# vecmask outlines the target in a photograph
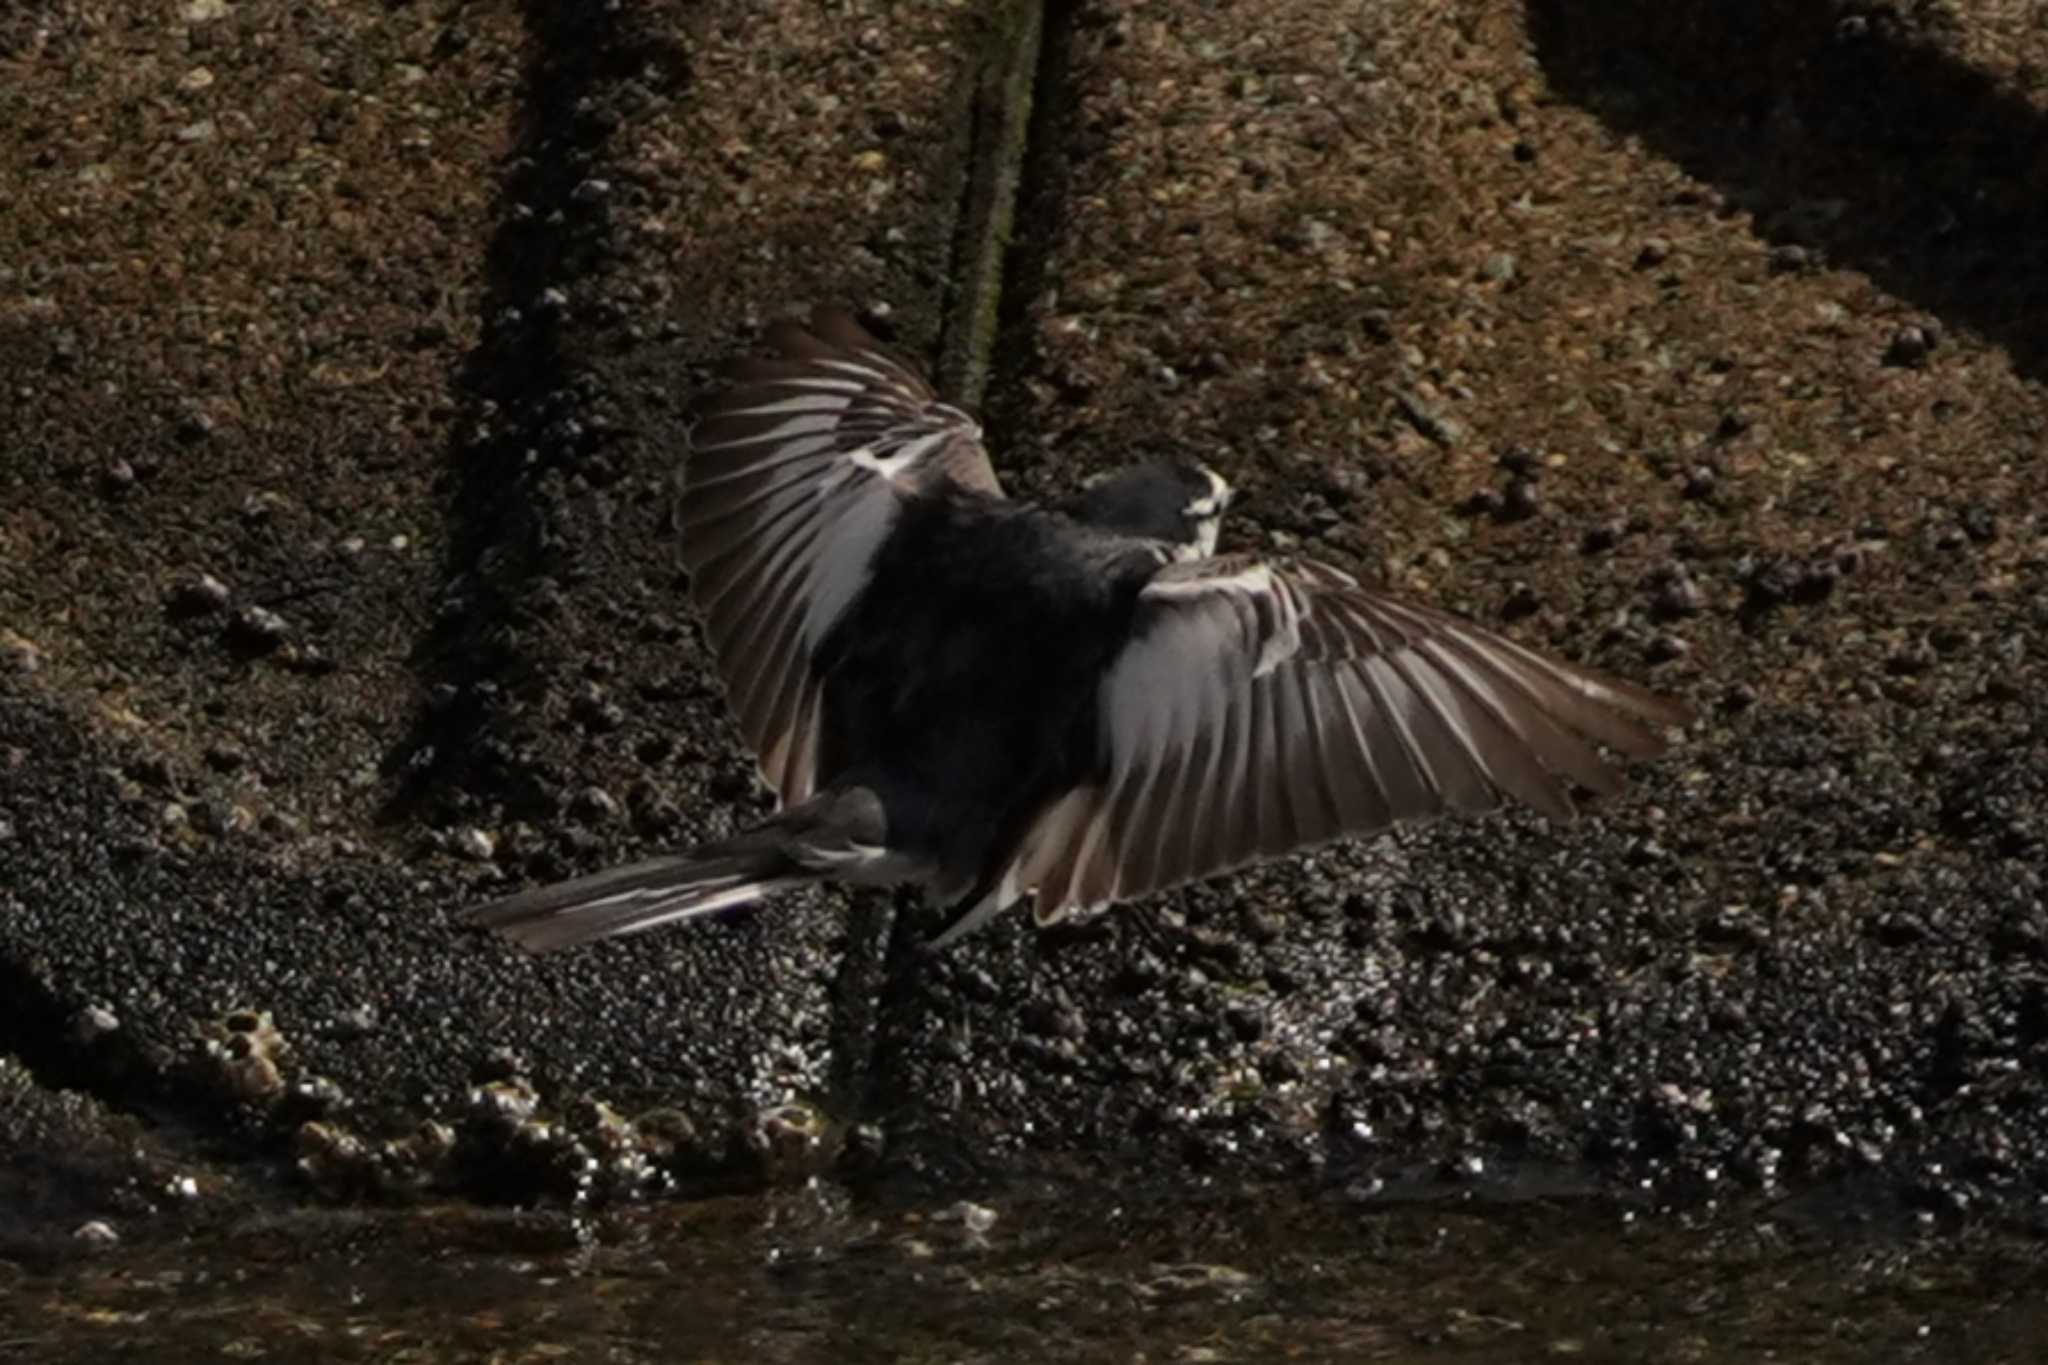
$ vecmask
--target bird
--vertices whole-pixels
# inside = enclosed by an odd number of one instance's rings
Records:
[[[929,946],[946,947],[1027,898],[1040,927],[1320,845],[1446,815],[1478,815],[1515,801],[1556,820],[1574,815],[1574,789],[1610,796],[1623,784],[1613,761],[1656,757],[1688,708],[1637,685],[1546,656],[1451,613],[1388,595],[1313,557],[1217,552],[1232,485],[1195,458],[1159,458],[1103,478],[1063,501],[1007,497],[975,417],[939,397],[916,364],[875,337],[850,311],[823,306],[765,329],[767,355],[734,362],[688,432],[674,524],[690,593],[727,699],[778,809],[730,838],[501,898],[464,916],[533,952],[549,952],[758,902],[809,883],[915,887],[954,918]]]

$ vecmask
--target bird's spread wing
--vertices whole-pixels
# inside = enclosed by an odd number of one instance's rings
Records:
[[[1545,657],[1454,616],[1382,597],[1330,566],[1302,560],[1288,567],[1240,555],[1169,566],[1144,588],[1131,638],[1099,690],[1101,780],[1070,793],[1041,814],[992,894],[957,927],[964,929],[1025,891],[1035,890],[1041,924],[1318,843],[1444,813],[1489,811],[1511,796],[1554,818],[1571,815],[1570,784],[1609,793],[1621,782],[1598,746],[1636,759],[1665,748],[1656,728],[1684,722],[1686,709],[1631,685]]]
[[[872,556],[893,525],[901,501],[947,482],[1001,496],[976,423],[965,412],[941,403],[911,364],[886,349],[844,312],[820,309],[807,325],[780,323],[767,334],[777,358],[739,362],[728,374],[733,383],[700,411],[677,509],[682,555],[729,698],[767,779],[787,806],[813,794],[818,745],[820,688],[812,663],[816,651],[867,582]]]

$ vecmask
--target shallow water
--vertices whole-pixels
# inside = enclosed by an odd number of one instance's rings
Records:
[[[589,1218],[451,1206],[375,1212],[296,1211],[154,1246],[123,1245],[36,1268],[0,1267],[0,1360],[70,1361],[1019,1361],[1751,1361],[2036,1360],[2048,1335],[2048,1276],[2039,1244],[2021,1239],[1832,1231],[1757,1214],[1707,1227],[1641,1216],[1604,1200],[1380,1202],[1269,1191],[1028,1189],[946,1204],[863,1198],[817,1186],[788,1194],[667,1204]]]

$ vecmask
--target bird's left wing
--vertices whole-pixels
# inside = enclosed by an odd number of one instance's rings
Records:
[[[963,411],[940,402],[920,374],[842,311],[819,309],[806,326],[785,321],[767,333],[777,357],[739,362],[727,373],[733,382],[702,409],[691,439],[678,508],[681,554],[729,699],[766,778],[787,806],[807,798],[815,789],[821,690],[812,659],[867,582],[874,553],[891,530],[901,501],[947,483],[1001,497],[977,424]]]
[[[1489,811],[1509,796],[1558,819],[1573,814],[1569,783],[1608,793],[1621,784],[1597,745],[1631,758],[1652,756],[1665,746],[1655,728],[1684,722],[1686,708],[1621,681],[1544,656],[1447,613],[1407,604],[1360,587],[1347,573],[1309,560],[1286,565],[1234,555],[1166,567],[1142,590],[1132,636],[1099,688],[1099,780],[1076,789],[1041,813],[984,899],[941,939],[954,939],[1029,890],[1040,924],[1334,839],[1446,813]]]

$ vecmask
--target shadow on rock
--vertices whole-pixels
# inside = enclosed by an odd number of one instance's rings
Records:
[[[1825,0],[1685,0],[1657,7],[1616,0],[1529,0],[1529,22],[1538,57],[1556,91],[1723,191],[1731,208],[1750,211],[1761,235],[1776,246],[1773,268],[1792,271],[1828,264],[1864,272],[1883,290],[1954,325],[1969,327],[2008,351],[2021,374],[2039,378],[2048,367],[2042,320],[2048,304],[2048,211],[2039,189],[2048,174],[2048,121],[2013,92],[1938,47],[1926,21],[1883,12],[1853,13]],[[1895,346],[1891,364],[1916,364],[1915,345]]]
[[[532,0],[524,8],[531,49],[516,149],[505,165],[497,228],[487,248],[487,290],[482,338],[455,380],[466,410],[448,457],[449,553],[433,623],[415,653],[427,700],[410,734],[387,756],[387,773],[402,778],[384,814],[398,820],[457,789],[484,786],[523,813],[549,813],[557,804],[554,783],[496,729],[503,698],[537,670],[525,639],[579,574],[573,538],[561,534],[556,513],[571,492],[617,481],[624,430],[606,415],[602,385],[571,338],[579,323],[616,319],[578,316],[578,283],[600,273],[613,253],[604,165],[607,141],[637,106],[689,83],[687,54],[675,39],[655,33],[661,18],[562,0]]]

